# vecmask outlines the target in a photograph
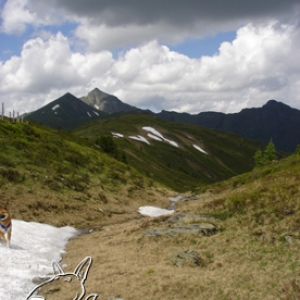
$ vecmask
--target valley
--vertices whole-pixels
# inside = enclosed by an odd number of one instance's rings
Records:
[[[35,121],[12,123],[8,120],[0,121],[0,169],[1,205],[8,204],[14,219],[49,224],[57,227],[72,226],[81,231],[80,235],[70,239],[61,263],[66,271],[71,271],[87,255],[93,258],[93,266],[85,283],[87,294],[97,293],[100,299],[141,299],[298,299],[300,294],[299,259],[300,234],[299,230],[300,196],[299,182],[300,174],[300,154],[299,149],[292,155],[279,151],[275,152],[278,159],[255,169],[254,155],[257,150],[264,150],[266,145],[258,141],[250,140],[229,132],[161,120],[155,116],[138,111],[123,114],[114,114],[85,122],[71,131],[46,126]],[[48,107],[51,114],[62,107],[58,102]],[[46,299],[57,299],[59,289]],[[155,217],[151,216],[162,211],[168,213]]]

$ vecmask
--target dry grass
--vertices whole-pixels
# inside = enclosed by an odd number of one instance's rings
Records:
[[[142,205],[158,205],[162,207],[166,207],[170,204],[167,198],[168,190],[161,188],[136,188],[132,189],[132,186],[122,185],[116,187],[118,194],[113,190],[107,190],[103,191],[99,186],[91,186],[87,192],[80,192],[67,190],[58,192],[44,187],[37,183],[30,188],[22,185],[7,185],[2,188],[0,194],[0,205],[7,204],[11,211],[14,219],[21,219],[25,221],[40,222],[60,227],[68,225],[78,228],[97,228],[109,223],[121,223],[139,216],[137,212],[138,207]],[[127,190],[130,189],[130,194]]]
[[[53,174],[51,184],[44,182],[45,172],[43,165],[38,169],[25,165],[21,172],[9,174],[14,180],[9,181],[2,179],[0,197],[2,203],[8,202],[14,219],[46,223],[57,226],[70,225],[79,228],[93,228],[92,232],[73,239],[69,242],[62,263],[65,271],[73,271],[76,265],[87,256],[91,256],[94,262],[86,283],[87,293],[99,293],[99,299],[106,299],[110,296],[118,296],[126,300],[155,299],[227,299],[300,299],[299,283],[300,203],[300,156],[295,156],[281,162],[197,191],[201,200],[177,203],[177,213],[189,212],[209,215],[220,218],[221,230],[214,236],[206,237],[199,235],[168,237],[143,237],[143,232],[164,222],[164,218],[152,219],[142,217],[136,212],[140,205],[153,205],[165,208],[169,206],[168,196],[176,196],[169,191],[152,184],[136,173],[130,173],[127,167],[116,164],[111,164],[100,172],[82,172],[78,166],[78,172],[72,178],[72,172],[64,170],[64,180],[68,182],[61,187],[59,180]],[[203,262],[203,267],[186,265],[178,267],[171,262],[170,257],[173,253],[188,249],[196,251]],[[87,181],[81,190],[83,180]]]
[[[71,240],[62,261],[71,269],[88,254],[94,261],[86,284],[88,293],[98,293],[101,300],[113,295],[129,300],[148,299],[284,299],[292,300],[300,298],[299,272],[300,268],[299,251],[300,242],[299,209],[300,197],[299,180],[299,158],[293,162],[295,169],[284,170],[284,166],[274,171],[273,176],[260,174],[251,179],[240,178],[238,183],[226,182],[222,185],[217,185],[199,195],[202,200],[187,202],[179,202],[177,212],[204,213],[222,218],[221,229],[215,236],[207,237],[197,235],[169,237],[143,237],[142,232],[150,228],[159,226],[165,218],[156,219],[142,218],[116,224],[106,225],[98,230]],[[171,262],[170,257],[173,253],[189,249],[196,251],[204,263],[204,267],[185,265],[178,267]]]
[[[143,220],[136,220],[124,224],[105,226],[99,231],[93,232],[70,241],[67,248],[67,252],[62,261],[71,269],[88,254],[93,257],[94,263],[90,271],[86,286],[89,293],[95,292],[99,294],[99,299],[105,299],[113,295],[128,299],[276,299],[287,278],[292,278],[299,267],[299,241],[291,243],[263,241],[255,236],[246,234],[245,230],[237,228],[233,225],[224,231],[212,237],[194,236],[187,237],[183,236],[158,238],[148,237],[141,237],[145,227],[152,226],[158,224],[149,224]],[[192,267],[187,265],[180,267],[174,266],[170,260],[171,253],[189,249],[197,251],[204,262],[204,267]]]

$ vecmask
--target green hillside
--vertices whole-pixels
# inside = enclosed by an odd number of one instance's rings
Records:
[[[300,299],[299,258],[300,234],[299,226],[300,214],[300,152],[234,177],[208,185],[198,184],[193,190],[182,194],[183,199],[177,202],[173,223],[166,217],[153,218],[143,217],[136,211],[140,205],[151,205],[165,208],[171,204],[167,198],[178,194],[157,183],[152,176],[144,176],[126,164],[117,161],[106,154],[95,144],[92,135],[99,136],[99,129],[92,124],[86,124],[85,130],[91,130],[87,140],[66,132],[52,129],[34,123],[12,124],[6,121],[0,121],[0,205],[7,203],[15,219],[42,222],[58,226],[69,225],[86,229],[83,234],[69,241],[62,263],[68,266],[65,271],[71,271],[87,254],[93,258],[93,264],[87,284],[87,291],[98,293],[104,300],[113,295],[126,299],[275,299]],[[140,142],[126,138],[114,140],[128,152],[132,151],[141,161],[149,155],[149,166],[155,155],[148,148],[154,144],[158,153],[177,151],[192,153],[188,141],[197,142],[208,154],[210,164],[217,160],[230,167],[230,157],[239,157],[237,149],[244,149],[240,155],[244,160],[249,154],[249,161],[256,147],[247,141],[234,135],[220,132],[187,126],[177,126],[137,115],[133,118],[120,118],[114,128],[113,119],[104,120],[102,124],[107,134],[114,129],[129,135],[144,134],[141,128],[145,126],[153,126],[166,137],[178,143],[179,149],[166,143],[150,140],[150,146],[144,143],[140,152]],[[185,234],[175,234],[176,230],[198,227],[200,222],[216,229],[212,234],[196,232]],[[180,266],[173,259],[188,251],[197,254],[197,260],[183,261]],[[171,235],[154,236],[148,233],[158,229],[171,230]],[[223,149],[222,155],[216,159],[218,149]],[[172,176],[171,170],[160,176]]]
[[[126,154],[128,164],[133,167],[146,176],[160,182],[173,189],[179,191],[184,191],[191,190],[200,186],[223,180],[251,170],[254,166],[253,158],[255,151],[264,147],[263,143],[255,141],[251,141],[231,133],[189,125],[173,123],[161,120],[153,116],[136,113],[107,118],[84,124],[74,131],[75,134],[94,143],[102,136],[107,136],[114,137],[114,141]],[[166,141],[159,141],[148,136],[148,131],[143,129],[143,127],[150,127],[156,130],[168,140],[177,143],[178,148]],[[135,137],[139,136],[146,139],[150,144],[133,139],[133,135]],[[207,153],[205,153],[194,147],[195,144]]]
[[[152,196],[147,197],[159,201],[160,195],[158,184],[146,178],[130,167],[109,157],[100,150],[84,140],[60,130],[56,130],[33,123],[20,123],[12,124],[6,121],[0,121],[0,183],[1,191],[0,204],[7,203],[13,212],[13,217],[33,221],[48,222],[55,225],[70,224],[81,227],[86,226],[93,220],[105,220],[115,213],[126,214],[132,205],[135,209],[139,202],[143,203],[143,199],[135,197],[136,193],[142,195],[146,192],[146,188],[152,187]],[[88,212],[83,215],[82,210]],[[47,217],[51,215],[51,220]]]

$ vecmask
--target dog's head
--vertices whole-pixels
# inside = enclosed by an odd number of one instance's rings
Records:
[[[83,261],[78,264],[73,273],[65,273],[57,263],[53,261],[52,266],[54,275],[52,278],[36,287],[27,297],[26,300],[59,300],[63,299],[70,300],[82,300],[85,295],[85,289],[84,284],[88,274],[89,269],[91,265],[92,261],[91,257],[86,257]],[[92,294],[87,297],[86,300],[93,300],[97,299],[97,294]]]
[[[7,207],[0,207],[0,222],[4,222],[8,218],[10,217],[10,213]]]

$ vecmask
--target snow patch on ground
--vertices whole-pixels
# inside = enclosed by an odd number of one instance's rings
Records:
[[[139,135],[137,136],[129,136],[129,138],[140,141],[146,143],[150,145],[149,141],[144,137]]]
[[[87,113],[90,118],[91,116],[91,115],[88,111]]]
[[[157,136],[150,133],[148,133],[147,136],[149,136],[149,137],[158,141],[163,141],[163,139],[162,139]]]
[[[143,127],[142,129],[155,135],[156,136],[157,136],[163,140],[164,140],[164,138],[162,134],[155,129],[151,127]]]
[[[52,107],[52,109],[53,111],[59,108],[60,106],[61,105],[57,104],[56,105]]]
[[[152,134],[157,137],[164,141],[165,141],[171,144],[172,146],[179,147],[177,143],[174,141],[169,140],[165,138],[162,134],[155,129],[151,127],[145,126],[147,127],[142,127],[142,129],[148,132],[150,132],[150,134]],[[153,136],[150,137],[154,138]]]
[[[180,195],[176,196],[178,197],[169,197],[169,200],[173,202],[176,202],[182,199],[184,197]]]
[[[172,146],[179,147],[178,144],[174,141],[169,140],[165,139],[165,141],[169,142]]]
[[[100,115],[95,111],[93,111],[94,114],[98,116]]]
[[[197,145],[193,145],[194,148],[200,151],[205,154],[209,154],[208,153],[198,146]]]
[[[115,137],[119,137],[124,138],[124,135],[119,133],[111,132],[111,134]]]
[[[138,211],[141,215],[146,216],[153,217],[157,217],[166,215],[170,215],[174,213],[176,211],[174,210],[169,210],[156,207],[150,206],[141,206],[143,207],[139,207]]]
[[[1,279],[0,292],[0,299],[15,300],[24,300],[29,293],[37,285],[32,282],[33,277],[38,277],[45,276],[50,273],[52,274],[52,269],[51,264],[52,260],[59,262],[68,239],[78,234],[77,230],[71,227],[66,227],[58,228],[45,224],[30,222],[26,222],[18,220],[12,220],[13,229],[12,233],[11,248],[7,249],[4,243],[0,242],[0,275]]]

